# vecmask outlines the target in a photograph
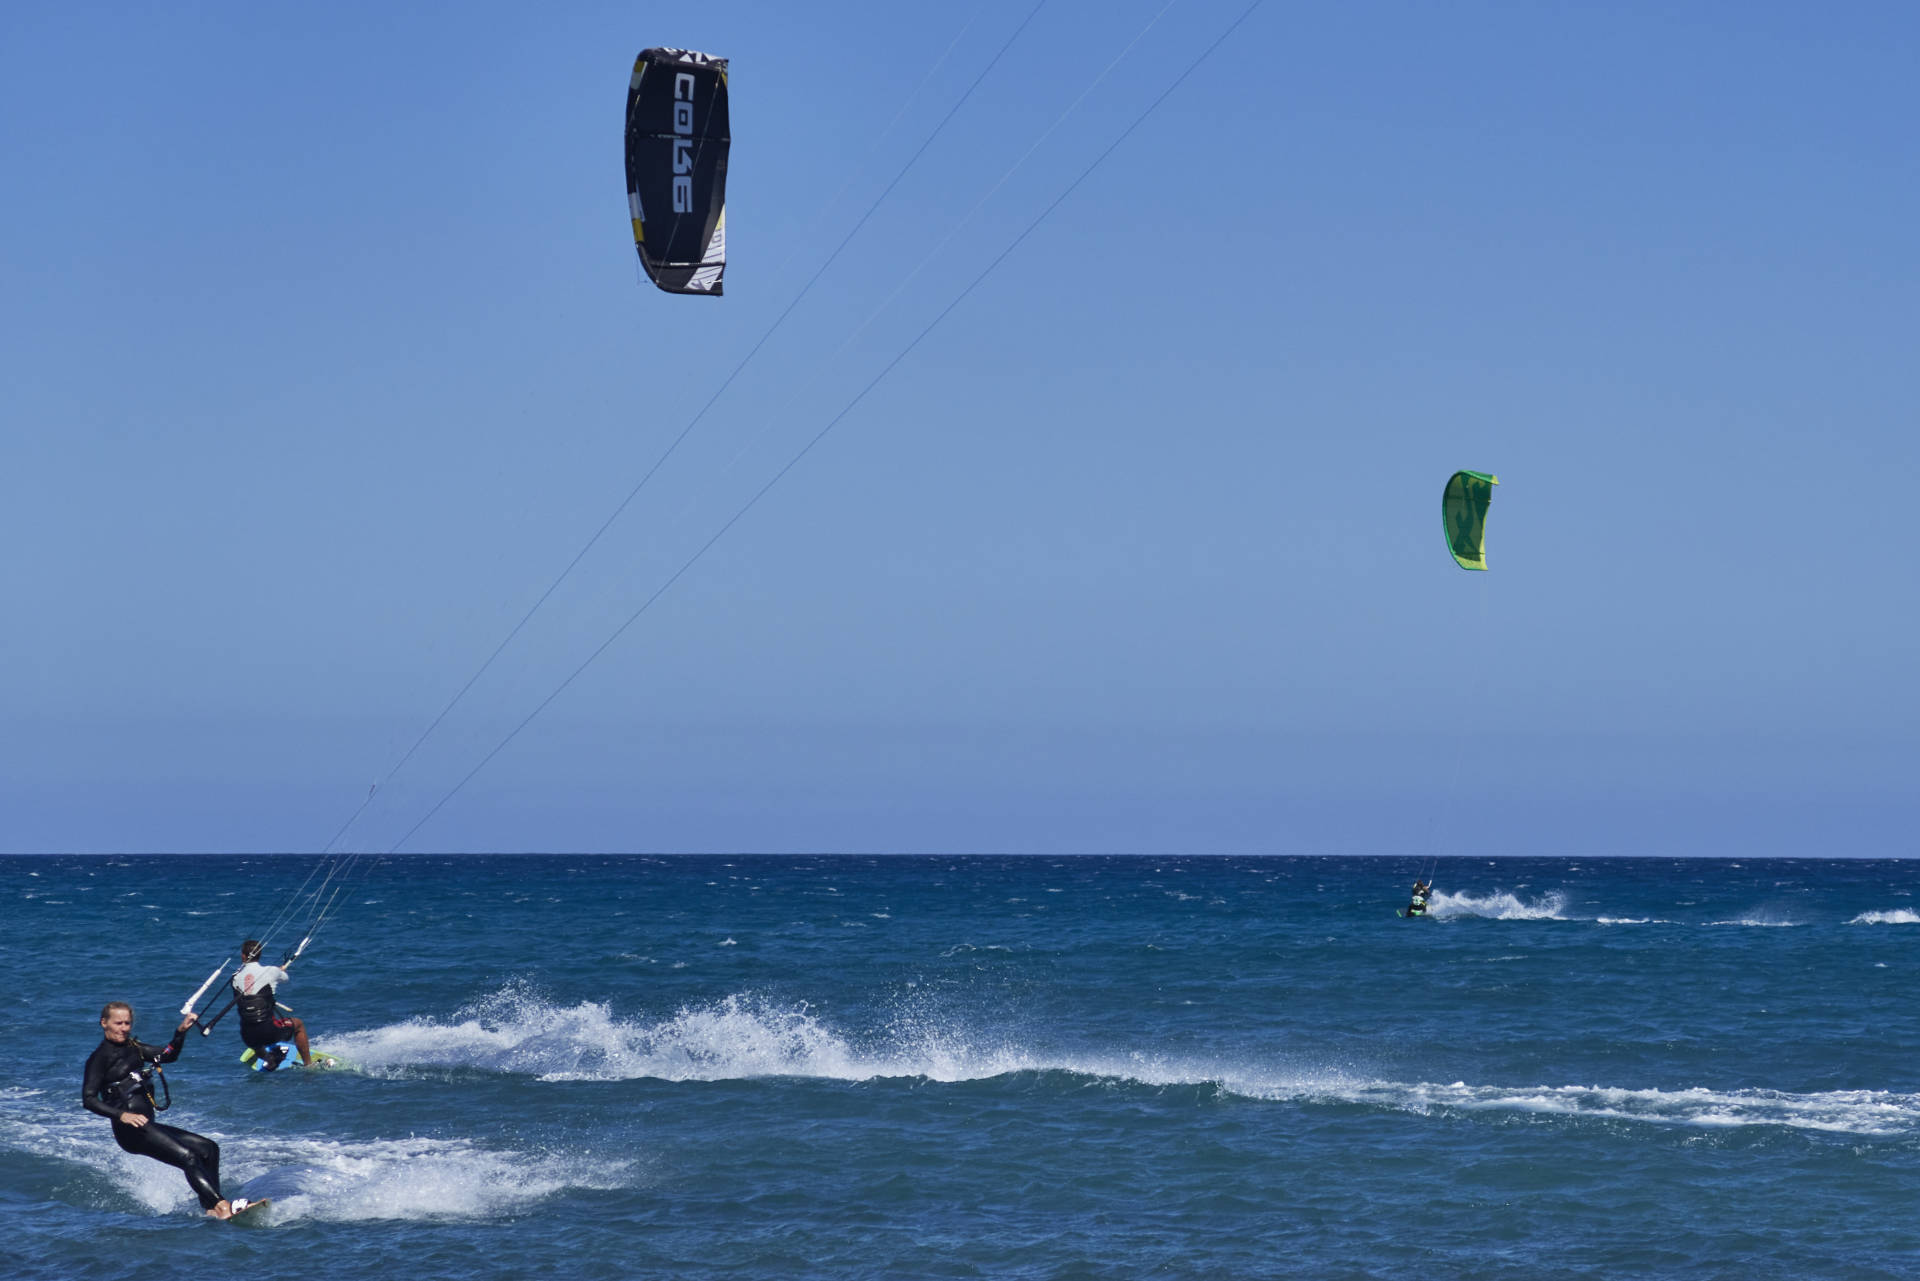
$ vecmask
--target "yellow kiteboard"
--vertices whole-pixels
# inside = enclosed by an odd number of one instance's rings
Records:
[[[256,1072],[274,1071],[284,1067],[301,1067],[296,1048],[291,1043],[283,1042],[267,1047],[265,1054],[249,1046],[240,1057],[241,1063]],[[315,1049],[311,1051],[311,1069],[339,1069],[349,1066],[338,1058]]]

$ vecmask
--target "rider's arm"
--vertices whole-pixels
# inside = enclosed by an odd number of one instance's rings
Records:
[[[97,1052],[88,1059],[85,1069],[82,1098],[83,1106],[92,1113],[116,1120],[120,1115],[120,1109],[111,1106],[100,1096],[107,1083],[105,1056]]]
[[[170,1041],[164,1047],[154,1047],[136,1042],[144,1058],[157,1063],[171,1063],[178,1059],[185,1042],[185,1037],[190,1023],[182,1023],[175,1031]]]

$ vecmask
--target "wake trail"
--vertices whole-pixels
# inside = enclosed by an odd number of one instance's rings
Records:
[[[1499,891],[1484,895],[1453,893],[1436,890],[1430,896],[1428,914],[1439,919],[1479,918],[1508,921],[1523,920],[1566,920],[1566,895],[1558,891],[1549,892],[1529,901],[1511,892]]]
[[[858,1083],[903,1079],[948,1084],[983,1082],[1019,1074],[1062,1073],[1087,1080],[1153,1088],[1206,1087],[1253,1100],[1321,1106],[1354,1106],[1427,1116],[1512,1113],[1712,1129],[1764,1126],[1880,1137],[1920,1137],[1920,1094],[1876,1090],[1664,1089],[1594,1084],[1472,1084],[1382,1079],[1346,1070],[1282,1064],[1267,1056],[1200,1058],[1137,1049],[1077,1050],[1026,1044],[1009,1034],[981,1034],[958,1019],[906,1012],[863,1037],[837,1029],[806,1005],[739,994],[679,1010],[663,1018],[619,1018],[600,1002],[556,1006],[518,987],[509,987],[444,1021],[424,1018],[335,1038],[333,1043],[370,1073],[402,1076],[453,1070],[519,1074],[544,1082],[637,1080],[722,1082],[783,1078]]]
[[[521,1213],[565,1191],[633,1187],[640,1174],[630,1155],[546,1146],[525,1150],[455,1137],[348,1139],[251,1131],[239,1135],[200,1125],[197,1130],[221,1145],[221,1187],[230,1195],[272,1198],[271,1222],[454,1219],[489,1220]],[[43,1091],[17,1087],[0,1091],[0,1149],[83,1167],[105,1180],[95,1208],[200,1213],[177,1169],[120,1151],[104,1122]]]

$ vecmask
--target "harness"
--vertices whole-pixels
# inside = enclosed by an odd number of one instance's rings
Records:
[[[274,987],[266,986],[254,992],[237,996],[237,1005],[243,1029],[250,1026],[271,1026],[276,1019]]]
[[[137,1067],[102,1088],[101,1095],[106,1102],[122,1111],[132,1111],[134,1102],[144,1096],[149,1108],[156,1113],[167,1111],[171,1104],[170,1093],[161,1064],[156,1061],[150,1064],[150,1071]],[[157,1085],[159,1097],[154,1096]]]

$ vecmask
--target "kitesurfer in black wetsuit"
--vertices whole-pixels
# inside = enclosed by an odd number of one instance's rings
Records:
[[[1408,917],[1424,916],[1427,912],[1430,889],[1430,882],[1417,879],[1412,887],[1410,903],[1404,914]]]
[[[164,1047],[149,1046],[132,1038],[133,1010],[125,1002],[111,1002],[101,1012],[102,1043],[91,1054],[85,1068],[82,1101],[87,1110],[110,1119],[116,1144],[129,1153],[150,1157],[181,1169],[208,1216],[226,1220],[249,1203],[242,1198],[230,1202],[219,1190],[219,1145],[203,1136],[155,1121],[154,1086],[159,1077],[159,1065],[177,1060],[187,1032],[198,1016],[188,1013]]]
[[[285,968],[261,964],[262,943],[249,938],[242,943],[241,958],[244,964],[230,980],[239,1014],[241,1039],[272,1067],[278,1066],[286,1051],[273,1047],[290,1041],[299,1053],[302,1066],[312,1066],[312,1055],[304,1022],[297,1018],[279,1016],[275,999],[275,988],[289,979]]]

